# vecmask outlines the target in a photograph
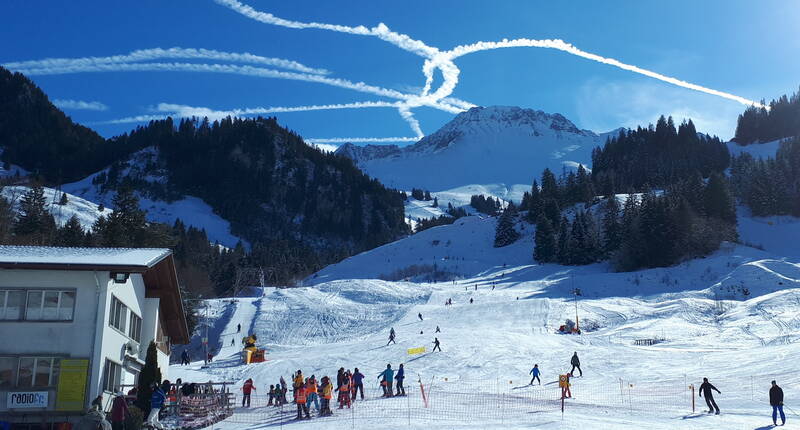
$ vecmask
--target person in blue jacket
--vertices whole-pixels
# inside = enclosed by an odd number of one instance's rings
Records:
[[[352,400],[355,400],[358,393],[360,390],[361,399],[364,400],[363,382],[364,376],[359,370],[358,368],[355,368],[354,372],[352,376]]]
[[[533,375],[529,385],[533,385],[534,380],[538,381],[539,385],[541,385],[541,381],[539,377],[540,373],[540,371],[537,364],[536,363],[529,373],[529,374]]]
[[[164,429],[164,426],[159,421],[159,413],[164,404],[166,399],[166,395],[156,383],[153,383],[151,387],[153,391],[151,398],[151,409],[146,422],[153,428]]]
[[[378,375],[379,380],[380,378],[384,388],[384,397],[392,397],[393,388],[392,390],[394,378],[394,372],[391,367],[391,364],[387,364],[386,369]]]
[[[400,364],[399,368],[395,376],[396,382],[397,380],[396,387],[397,393],[394,395],[399,396],[404,396],[406,395],[403,384],[404,380],[404,365]]]

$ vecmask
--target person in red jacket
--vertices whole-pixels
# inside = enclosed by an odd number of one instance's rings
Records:
[[[124,422],[129,413],[128,407],[123,393],[117,392],[113,400],[111,410],[111,422],[113,430],[124,430],[125,427]]]
[[[251,394],[252,390],[257,390],[253,383],[252,379],[247,379],[242,388],[243,394],[242,403],[242,407],[246,407],[250,407]]]

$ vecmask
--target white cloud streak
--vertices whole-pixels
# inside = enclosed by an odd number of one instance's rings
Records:
[[[80,100],[64,99],[53,99],[52,103],[61,109],[76,110],[105,111],[109,109],[108,106],[98,101],[91,101],[89,102]]]
[[[240,108],[227,110],[216,110],[205,107],[197,107],[179,104],[161,103],[153,110],[164,114],[156,115],[143,115],[123,118],[102,122],[108,124],[134,123],[163,119],[169,116],[174,118],[207,117],[212,120],[228,117],[239,117],[244,116],[277,113],[300,112],[326,110],[377,108],[381,107],[388,108],[397,108],[400,102],[368,101],[340,104],[310,105],[305,106]]]
[[[415,142],[420,139],[417,137],[391,137],[379,138],[369,137],[363,138],[356,137],[352,138],[304,138],[305,141],[313,144],[326,143],[378,143],[401,142]]]
[[[157,48],[132,51],[130,54],[99,57],[63,58],[49,58],[38,60],[5,63],[3,66],[10,69],[41,69],[89,66],[140,62],[163,59],[217,60],[238,63],[244,63],[266,65],[305,73],[325,75],[331,73],[327,70],[309,67],[295,61],[277,58],[264,57],[248,53],[235,53],[204,49],[172,47],[167,49]]]

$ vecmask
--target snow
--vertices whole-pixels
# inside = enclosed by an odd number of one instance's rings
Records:
[[[782,216],[754,217],[746,207],[737,207],[740,240],[744,243],[758,246],[778,255],[800,256],[800,219],[792,216]]]
[[[64,225],[73,215],[77,218],[84,230],[91,229],[96,220],[102,216],[106,216],[113,211],[106,209],[103,212],[99,211],[98,204],[70,193],[66,193],[68,198],[67,204],[63,206],[59,204],[60,199],[63,192],[52,188],[43,187],[45,197],[47,204],[47,209],[53,216],[58,225]],[[8,186],[3,188],[0,194],[10,202],[14,210],[18,212],[19,210],[20,199],[30,190],[30,187],[24,186]]]
[[[200,198],[188,195],[174,201],[153,200],[137,192],[140,199],[140,208],[147,210],[147,220],[172,225],[177,219],[181,219],[185,225],[205,230],[211,243],[216,242],[233,249],[240,240],[249,248],[248,243],[232,233],[229,222],[215,213],[211,207]],[[113,191],[103,192],[97,186],[92,183],[94,178],[109,170],[105,169],[76,182],[62,185],[63,190],[96,203],[103,203],[107,208],[111,206],[115,194]],[[155,148],[145,148],[131,156],[123,173],[140,170],[157,155]],[[165,177],[149,173],[144,178],[151,182],[165,182]]]
[[[733,141],[727,142],[728,148],[732,156],[738,156],[744,153],[748,153],[755,158],[774,158],[780,146],[780,143],[789,139],[781,139],[762,143],[755,143],[747,145],[741,145]]]
[[[153,248],[74,248],[31,246],[10,246],[0,245],[0,263],[58,264],[80,265],[143,266],[150,267],[158,262],[171,253],[169,249]]]
[[[358,367],[366,376],[367,400],[351,412],[334,410],[334,417],[293,424],[298,429],[334,429],[346,425],[362,428],[427,429],[432,425],[458,429],[509,428],[695,428],[756,428],[770,423],[767,391],[773,378],[783,387],[790,408],[800,396],[796,343],[800,338],[800,257],[781,252],[779,236],[788,247],[796,242],[797,219],[774,224],[763,250],[727,242],[713,255],[671,267],[615,274],[607,263],[576,267],[537,263],[532,260],[532,228],[527,226],[519,242],[504,248],[492,248],[496,218],[470,216],[349,258],[307,279],[303,287],[285,289],[265,288],[258,297],[211,301],[220,309],[218,344],[225,345],[209,368],[172,366],[169,377],[189,381],[226,380],[238,386],[251,377],[259,390],[253,402],[260,404],[269,385],[301,368],[306,375],[334,375],[339,367]],[[408,399],[378,400],[375,375],[388,363],[406,363]],[[236,408],[235,415],[213,427],[222,430],[244,429],[280,421],[276,409],[254,406],[251,410]],[[244,333],[235,333],[236,323],[258,335],[260,345],[268,350],[268,362],[241,366],[238,344]],[[701,398],[693,415],[689,385],[698,386],[704,376],[723,392],[715,396],[724,414],[707,417]],[[572,380],[574,398],[567,400],[563,417],[554,380],[567,371],[573,350],[581,356],[583,376]],[[432,283],[420,275],[398,280],[376,279],[412,265],[426,264],[453,275],[454,280]],[[576,306],[583,335],[555,334],[566,318],[575,319],[574,287],[583,290]],[[741,237],[757,237],[761,220],[740,218]],[[441,340],[443,351],[408,357],[407,348],[425,346],[430,350],[434,335]],[[541,368],[543,386],[526,387],[534,362]],[[425,382],[430,408],[423,408],[417,379]],[[633,344],[636,339],[658,339],[662,342],[646,347]],[[385,345],[391,327],[397,331],[397,345]],[[789,413],[789,426],[798,419]],[[443,306],[450,297],[454,306]]]
[[[591,162],[591,153],[594,148],[605,143],[607,134],[599,135],[587,130],[579,130],[563,116],[515,107],[492,106],[475,108],[461,114],[436,132],[425,137],[416,144],[381,154],[378,146],[355,160],[365,172],[390,187],[401,189],[422,188],[434,192],[460,187],[466,184],[521,184],[528,186],[547,166],[558,175],[564,168],[571,170],[581,164],[588,166]],[[365,151],[348,151],[352,154]]]

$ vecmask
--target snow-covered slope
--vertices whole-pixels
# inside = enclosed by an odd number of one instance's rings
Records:
[[[140,199],[140,207],[147,211],[148,220],[172,225],[179,218],[188,226],[205,229],[209,239],[228,247],[234,247],[240,239],[231,233],[229,222],[214,213],[213,209],[201,199],[193,196],[185,196],[169,201],[152,199],[138,192]],[[149,164],[155,162],[157,154],[155,148],[147,148],[133,154],[127,162],[125,168],[119,175],[131,175],[152,183],[164,183],[166,173],[155,170]],[[99,175],[108,175],[111,168],[106,168],[79,181],[63,185],[62,190],[80,196],[95,203],[102,203],[107,207],[111,207],[115,192],[111,191],[103,191],[92,180]]]
[[[580,163],[587,166],[591,163],[591,150],[604,142],[608,134],[599,135],[591,131],[579,129],[562,115],[515,107],[494,106],[473,108],[460,114],[436,132],[425,137],[415,144],[403,148],[376,145],[363,147],[346,144],[338,149],[337,153],[353,158],[362,169],[388,186],[400,189],[423,188],[432,191],[440,191],[472,184],[530,184],[546,166],[558,173],[564,168],[575,168]]]
[[[64,192],[51,188],[44,187],[44,194],[47,204],[47,209],[54,217],[58,225],[64,225],[74,214],[85,230],[90,229],[94,223],[99,217],[108,215],[112,211],[106,207],[101,213],[98,204],[85,199],[72,194],[67,193],[68,201],[64,206],[59,204],[61,196]],[[15,211],[19,211],[19,207],[20,199],[31,189],[26,186],[7,186],[2,189],[2,196],[10,202]]]
[[[513,262],[502,268],[505,254],[486,255],[481,273],[453,282],[434,283],[351,279],[350,265],[339,265],[337,273],[342,280],[286,290],[266,288],[262,296],[227,304],[215,361],[209,368],[172,366],[170,376],[188,381],[226,380],[239,384],[252,377],[258,389],[252,409],[237,408],[233,417],[214,426],[221,429],[245,429],[259,423],[280,421],[280,411],[265,407],[264,389],[300,368],[307,374],[334,376],[338,367],[359,368],[367,377],[365,384],[368,400],[351,411],[334,411],[334,416],[292,425],[300,429],[332,429],[353,424],[358,428],[429,429],[433,421],[448,428],[471,429],[498,428],[577,428],[650,429],[755,428],[769,423],[768,382],[776,378],[790,400],[800,396],[800,366],[793,360],[800,334],[797,312],[800,295],[800,264],[752,248],[728,245],[712,256],[670,268],[645,270],[633,273],[609,273],[606,265],[571,267]],[[375,376],[387,364],[405,363],[408,399],[379,400]],[[246,366],[239,364],[237,324],[259,336],[259,343],[268,350],[268,362]],[[699,398],[698,413],[692,414],[690,383],[697,387],[705,376],[723,393],[715,396],[724,414],[706,417]],[[572,396],[562,417],[555,378],[568,371],[573,350],[581,356],[582,376],[572,379]],[[577,310],[584,332],[581,336],[558,335],[555,330],[568,318],[573,319]],[[440,338],[443,351],[409,357],[406,349],[430,345],[434,337]],[[537,362],[542,372],[542,385],[527,386],[529,369]],[[386,269],[395,262],[383,262],[377,254],[366,263]],[[424,380],[429,407],[424,407],[417,380]],[[385,345],[390,327],[397,331],[397,345]],[[481,220],[473,218],[459,227],[478,230]],[[635,345],[636,339],[655,339],[661,342],[651,346]],[[571,292],[576,286],[583,291],[576,308]],[[477,253],[488,250],[486,240],[473,244]],[[443,306],[450,297],[454,306]],[[282,416],[290,421],[292,410]]]

